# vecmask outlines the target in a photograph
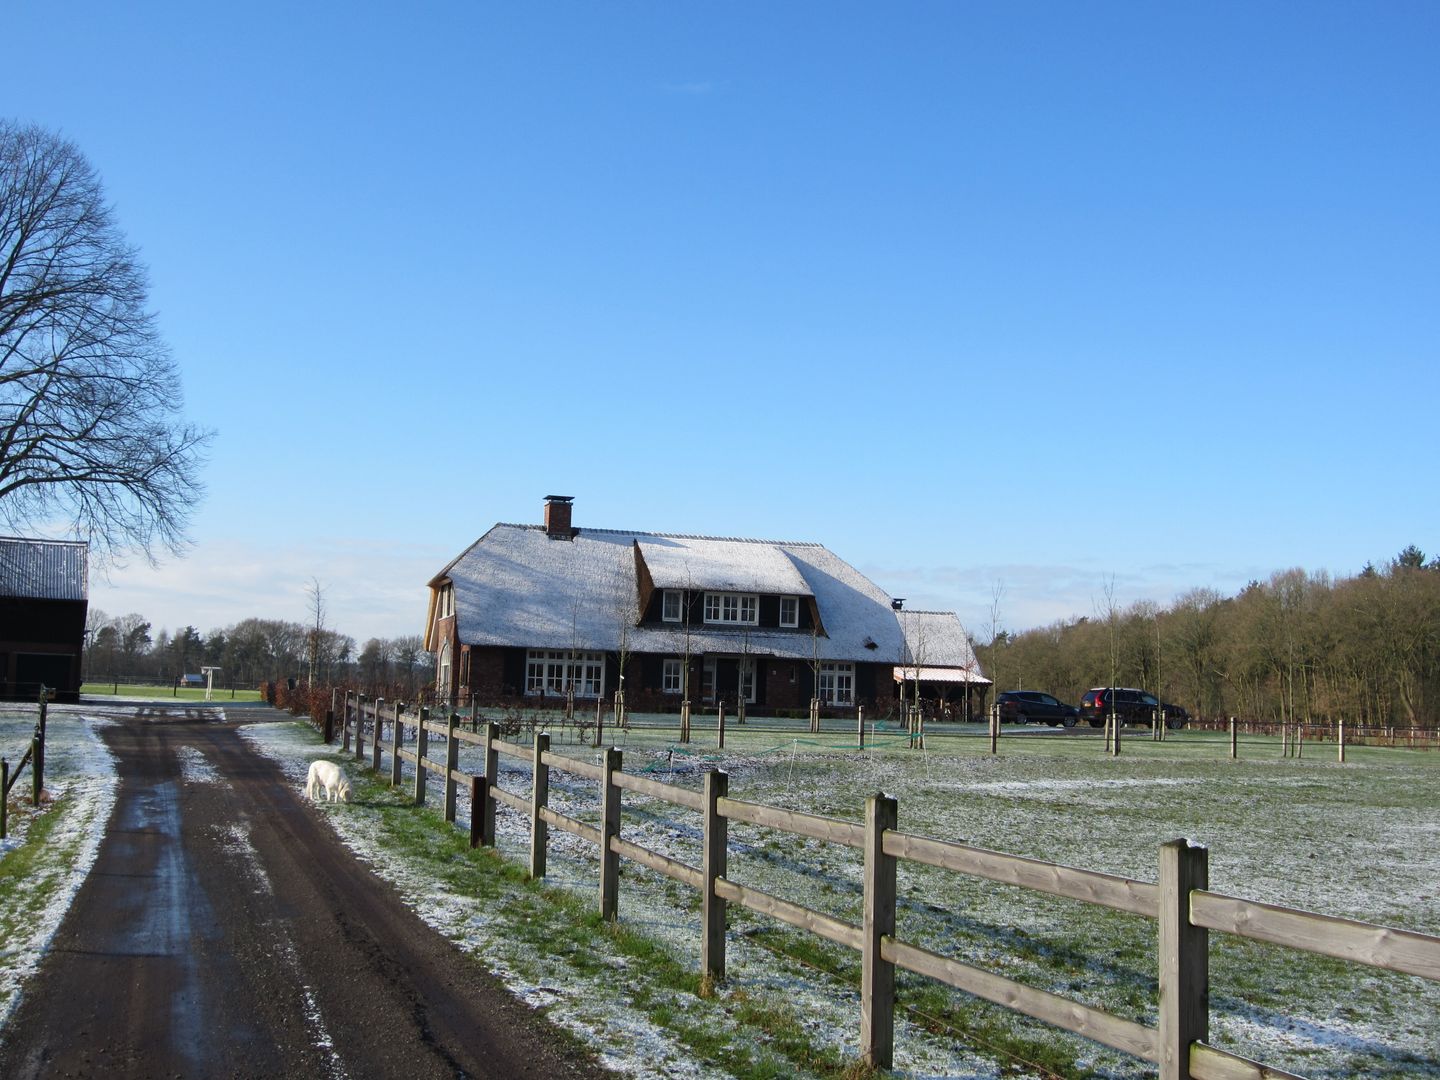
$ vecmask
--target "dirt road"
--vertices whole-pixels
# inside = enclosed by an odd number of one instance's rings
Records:
[[[156,707],[104,731],[118,762],[120,782],[115,812],[93,868],[0,1041],[0,1077],[404,1077],[602,1077],[606,1073],[568,1053],[545,1021],[512,997],[479,966],[422,923],[388,886],[358,864],[273,764],[252,752],[235,729],[211,710]]]

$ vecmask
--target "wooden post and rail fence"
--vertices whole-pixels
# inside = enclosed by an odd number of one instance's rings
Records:
[[[860,1046],[865,1064],[888,1069],[893,1060],[895,971],[906,969],[1152,1063],[1164,1080],[1284,1080],[1296,1075],[1209,1045],[1209,933],[1218,932],[1440,982],[1440,937],[1272,905],[1209,891],[1207,849],[1182,839],[1161,845],[1155,883],[1041,861],[900,831],[897,800],[879,793],[868,798],[864,823],[818,816],[731,798],[725,772],[711,770],[699,792],[623,771],[621,750],[607,748],[599,765],[552,753],[549,736],[538,732],[531,747],[501,740],[493,722],[480,734],[460,728],[454,715],[442,724],[394,705],[388,716],[378,704],[346,696],[343,716],[346,746],[353,731],[357,761],[368,726],[374,768],[383,749],[391,753],[391,783],[400,786],[403,761],[414,766],[414,799],[425,802],[428,775],[441,778],[445,821],[455,821],[457,787],[466,786],[471,803],[470,844],[494,846],[496,806],[511,808],[529,821],[531,876],[544,878],[549,829],[575,834],[600,849],[598,904],[602,918],[617,918],[620,859],[629,860],[701,892],[701,971],[714,981],[725,978],[726,908],[733,903],[854,950],[861,955]],[[1152,1027],[933,952],[897,936],[898,866],[906,861],[1145,917],[1155,922],[1158,948],[1158,1023]],[[727,878],[727,825],[734,820],[857,850],[863,866],[863,918],[857,925]],[[629,841],[621,833],[622,796],[627,792],[652,798],[701,816],[701,866],[693,866]],[[561,813],[547,805],[552,769],[594,781],[598,786],[598,826]],[[496,783],[501,756],[530,764],[530,792],[511,792]],[[457,768],[461,743],[483,747],[483,773],[469,774]],[[428,735],[445,739],[444,762],[428,757]],[[407,730],[413,730],[415,750],[405,748]]]
[[[31,771],[31,806],[38,806],[41,800],[44,784],[47,713],[49,690],[42,686],[39,694],[38,717],[29,745],[17,763],[12,767],[7,759],[0,757],[0,839],[8,838],[9,814],[8,805],[10,792],[17,783],[28,763]]]

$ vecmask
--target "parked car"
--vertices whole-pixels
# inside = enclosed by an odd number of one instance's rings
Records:
[[[1157,709],[1163,709],[1166,726],[1171,729],[1181,728],[1190,719],[1188,711],[1178,705],[1160,702],[1155,696],[1137,688],[1119,688],[1099,687],[1088,690],[1082,698],[1079,709],[1080,716],[1093,727],[1103,727],[1107,715],[1113,711],[1122,724],[1150,725]]]
[[[1049,694],[1035,691],[1007,691],[997,695],[996,701],[1002,722],[1027,723],[1043,723],[1055,726],[1074,727],[1078,719],[1079,711],[1076,707],[1065,704]]]

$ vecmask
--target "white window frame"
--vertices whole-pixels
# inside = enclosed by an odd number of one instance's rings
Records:
[[[758,594],[752,594],[713,592],[705,592],[704,597],[704,623],[709,624],[732,625],[758,625]]]
[[[678,623],[683,620],[684,596],[682,590],[664,589],[662,595],[662,621],[672,623]]]
[[[796,628],[799,624],[799,611],[800,603],[798,597],[788,596],[780,596],[779,601],[779,626],[783,628]],[[790,619],[786,618],[787,604],[790,611]]]
[[[676,658],[665,658],[662,665],[662,693],[678,695],[683,692],[683,660]]]
[[[817,695],[826,704],[834,706],[848,706],[854,704],[855,684],[855,665],[851,662],[821,662]]]
[[[739,689],[744,692],[746,704],[756,704],[756,668],[755,657],[707,655],[703,662],[702,699],[706,701],[714,701],[717,695],[718,667],[720,661],[734,659],[737,663],[739,681]],[[737,687],[727,686],[719,690],[727,696]]]
[[[600,652],[573,652],[566,650],[527,649],[525,688],[525,696],[565,696],[573,684],[576,697],[602,697],[604,692],[604,654]]]

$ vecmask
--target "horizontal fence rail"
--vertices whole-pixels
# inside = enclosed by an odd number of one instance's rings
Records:
[[[416,802],[424,802],[425,777],[434,772],[446,778],[446,820],[454,821],[454,789],[464,786],[471,795],[471,845],[493,844],[496,805],[524,814],[531,824],[531,876],[544,877],[548,828],[569,832],[600,849],[600,914],[610,920],[618,914],[618,860],[625,859],[702,893],[701,968],[713,980],[725,977],[725,906],[732,903],[861,953],[860,1038],[865,1064],[888,1069],[894,1053],[894,970],[902,968],[1154,1064],[1163,1080],[1302,1080],[1292,1074],[1209,1045],[1208,932],[1214,931],[1440,982],[1440,937],[1256,902],[1209,891],[1207,849],[1180,840],[1161,846],[1158,882],[1146,882],[898,831],[895,799],[879,794],[868,799],[866,822],[846,821],[730,798],[725,773],[711,770],[701,793],[622,771],[620,750],[607,750],[600,765],[552,752],[548,734],[538,732],[532,747],[501,740],[493,722],[481,733],[461,730],[453,713],[445,724],[392,705],[388,722],[379,703],[345,695],[342,744],[363,758],[364,739],[370,736],[373,767],[379,772],[381,747],[391,752],[391,784],[400,786],[402,762],[413,764]],[[897,936],[897,865],[905,861],[1147,918],[1158,924],[1159,1024],[1152,1027],[927,950]],[[727,878],[727,827],[733,821],[859,850],[863,861],[863,921],[858,925]],[[621,837],[621,795],[628,791],[703,816],[703,865],[695,867]],[[552,768],[598,784],[600,825],[586,823],[547,806]],[[507,791],[495,783],[501,756],[531,764],[529,794]],[[484,748],[485,774],[468,774],[456,766],[460,743]],[[445,764],[428,757],[427,736],[442,735]],[[413,731],[415,751],[403,749],[407,730]]]

